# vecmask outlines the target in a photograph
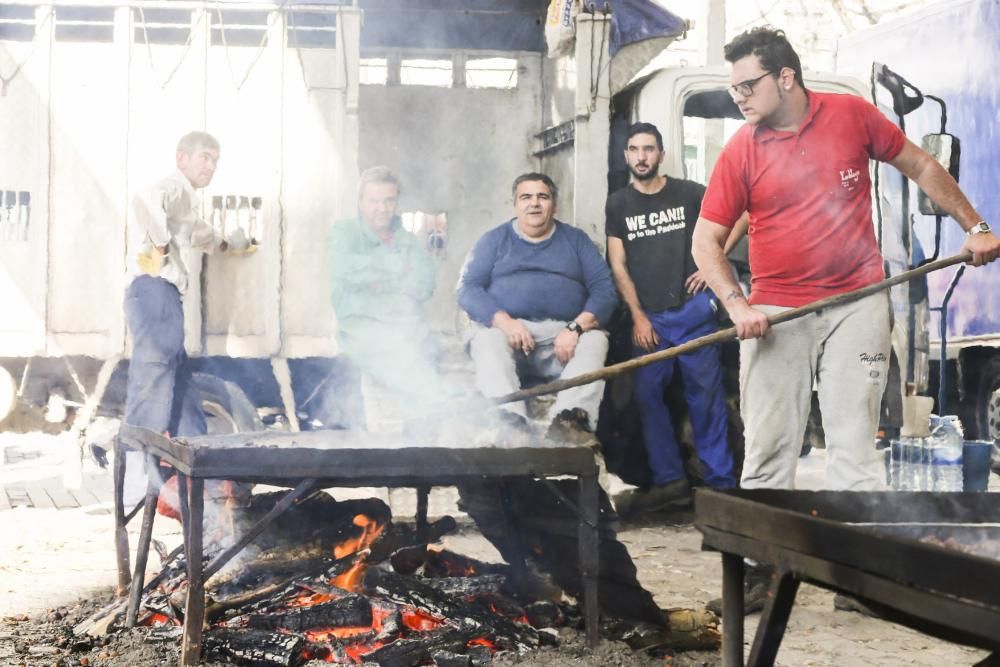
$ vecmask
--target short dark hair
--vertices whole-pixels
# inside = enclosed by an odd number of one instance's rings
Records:
[[[750,55],[758,56],[762,68],[777,75],[784,66],[793,69],[795,73],[795,80],[805,89],[800,59],[783,31],[770,26],[758,26],[742,33],[724,46],[724,57],[728,62],[733,63]]]
[[[524,182],[537,181],[544,183],[549,189],[554,203],[558,198],[558,188],[551,178],[545,174],[537,172],[530,172],[519,175],[514,181],[512,187],[512,195],[516,197],[516,192],[519,185]]]
[[[626,147],[629,140],[634,136],[638,134],[650,134],[655,137],[658,149],[662,152],[664,147],[661,133],[654,124],[645,122],[637,122],[629,126],[626,138]]]

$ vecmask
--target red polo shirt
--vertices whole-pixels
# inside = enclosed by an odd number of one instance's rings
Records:
[[[888,162],[902,151],[906,136],[873,105],[855,95],[809,92],[809,114],[797,132],[779,132],[764,126],[745,125],[727,142],[714,167],[701,209],[701,217],[730,228],[745,210],[749,215],[749,260],[753,276],[750,303],[795,307],[874,283],[885,278],[872,220],[869,168],[869,158]]]

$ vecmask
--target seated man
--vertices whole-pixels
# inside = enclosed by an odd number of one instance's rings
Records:
[[[435,345],[423,311],[424,303],[432,296],[436,279],[435,266],[414,235],[402,228],[396,210],[400,189],[399,182],[388,168],[379,166],[364,171],[359,180],[358,218],[339,221],[333,225],[328,239],[331,297],[337,319],[337,339],[343,353],[361,370],[366,414],[369,429],[375,428],[374,420],[388,416],[382,405],[373,419],[373,413],[384,397],[372,397],[382,388],[399,402],[400,417],[415,417],[451,393],[433,364]]]
[[[474,246],[463,268],[458,287],[458,302],[473,321],[470,348],[475,367],[477,388],[487,397],[497,397],[519,390],[522,380],[550,381],[580,375],[603,367],[608,348],[607,333],[599,328],[612,316],[617,299],[609,268],[586,233],[555,219],[558,189],[547,175],[529,172],[518,177],[513,184],[515,217],[486,233]],[[552,409],[553,418],[547,435],[553,439],[593,445],[599,405],[603,392],[603,380],[560,392]],[[517,428],[528,430],[525,404],[513,403],[502,406],[505,417]]]

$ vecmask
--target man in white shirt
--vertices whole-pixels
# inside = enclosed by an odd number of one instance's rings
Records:
[[[230,240],[229,245],[211,224],[201,219],[198,190],[210,185],[219,160],[220,146],[215,137],[203,132],[191,132],[180,139],[176,151],[176,170],[139,195],[134,201],[129,233],[131,244],[127,267],[129,279],[124,305],[127,324],[132,336],[133,346],[128,375],[125,423],[174,436],[202,435],[207,431],[198,391],[192,384],[190,370],[185,365],[183,296],[190,283],[185,259],[192,251],[210,253],[217,249],[226,250],[228,245],[247,247],[245,237]],[[138,474],[142,469],[141,458],[133,455],[129,459],[138,464],[127,467],[126,500],[137,499],[145,490],[144,476]]]

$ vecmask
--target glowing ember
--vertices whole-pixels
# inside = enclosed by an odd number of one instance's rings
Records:
[[[170,625],[179,625],[179,622],[163,614],[157,613],[152,613],[149,617],[144,619],[141,623],[141,625],[151,627],[158,627]]]
[[[428,631],[436,629],[444,623],[443,619],[423,611],[410,607],[404,607],[402,610],[402,617],[405,626],[416,631]]]

